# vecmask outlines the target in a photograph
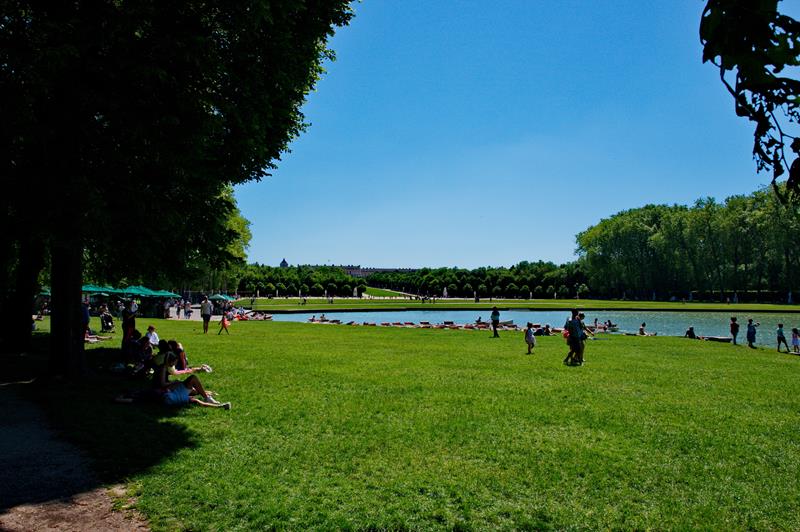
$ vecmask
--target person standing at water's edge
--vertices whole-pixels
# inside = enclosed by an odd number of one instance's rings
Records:
[[[783,323],[779,323],[776,330],[777,342],[777,351],[781,353],[781,343],[786,347],[786,352],[789,353],[790,351],[783,328]]]
[[[737,346],[737,336],[739,332],[740,327],[737,321],[737,317],[731,317],[730,327],[730,331],[732,338],[732,344]]]
[[[754,323],[752,319],[748,319],[747,329],[746,334],[747,339],[748,347],[755,348],[754,344],[756,340],[756,332],[757,328],[761,323]]]
[[[491,316],[491,320],[493,332],[493,337],[495,338],[499,337],[498,331],[500,314],[496,306],[492,310]]]
[[[213,305],[208,299],[208,297],[204,297],[202,302],[200,306],[202,319],[203,319],[203,330],[204,334],[207,334],[209,325],[213,309]]]

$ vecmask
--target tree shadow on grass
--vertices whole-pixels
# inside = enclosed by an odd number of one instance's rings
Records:
[[[179,450],[196,446],[192,435],[186,428],[170,419],[181,414],[180,410],[157,404],[116,404],[112,398],[123,390],[147,387],[147,382],[130,380],[110,374],[98,373],[80,382],[40,379],[12,382],[4,376],[0,389],[0,512],[19,505],[68,499],[77,494],[105,485],[123,482],[169,458]],[[104,368],[116,361],[118,350],[102,348],[88,351],[91,368]],[[17,359],[13,376],[19,378],[36,372],[35,368],[25,368]],[[41,363],[42,358],[33,353],[25,359],[28,364]]]

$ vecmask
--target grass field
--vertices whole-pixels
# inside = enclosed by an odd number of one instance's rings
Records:
[[[234,323],[231,336],[201,335],[199,322],[153,321],[162,337],[182,340],[192,363],[210,363],[216,371],[200,378],[224,400],[233,401],[232,411],[195,407],[174,411],[160,406],[116,405],[108,400],[119,388],[133,385],[104,377],[86,389],[66,387],[41,394],[55,422],[90,452],[105,480],[128,482],[155,530],[348,529],[561,529],[565,528],[682,529],[800,529],[799,357],[762,350],[674,338],[606,337],[588,344],[585,367],[562,366],[565,349],[561,337],[542,338],[533,356],[526,356],[521,332],[491,339],[488,332],[353,327],[261,322]],[[108,364],[113,353],[99,344],[91,350],[95,360]]]
[[[404,297],[401,293],[395,291],[384,289],[372,287],[367,287],[365,294],[369,296],[378,297]]]
[[[256,299],[253,308],[270,312],[303,311],[327,311],[361,309],[426,309],[430,310],[463,309],[491,309],[493,305],[503,309],[521,308],[535,310],[556,310],[576,308],[595,310],[623,310],[627,309],[689,311],[721,311],[735,313],[758,312],[778,312],[785,313],[800,312],[800,305],[790,305],[759,303],[728,304],[712,302],[693,302],[689,303],[654,301],[567,299],[542,299],[530,300],[510,299],[490,300],[486,298],[477,303],[470,299],[437,299],[435,303],[400,298],[391,299],[349,298],[335,298],[333,304],[329,304],[324,298],[307,298],[307,305],[301,305],[302,299],[296,298]],[[251,300],[245,299],[240,302],[249,306]]]

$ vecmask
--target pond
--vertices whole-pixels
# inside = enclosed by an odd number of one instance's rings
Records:
[[[669,336],[683,336],[688,326],[694,326],[697,335],[712,336],[729,336],[730,313],[716,312],[615,311],[587,311],[585,323],[591,325],[596,317],[599,323],[609,320],[618,325],[620,333],[627,332],[635,333],[644,321],[647,325],[645,329],[649,332]],[[329,319],[337,319],[343,322],[414,322],[426,321],[434,324],[449,321],[459,324],[474,323],[479,316],[485,321],[489,319],[490,311],[436,310],[411,310],[407,311],[345,312],[329,312],[324,315]],[[762,313],[737,314],[741,328],[738,340],[744,344],[747,319],[752,318],[760,324],[756,342],[761,345],[773,345],[775,341],[775,330],[778,323],[783,323],[787,338],[791,341],[791,327],[800,327],[800,314]],[[522,328],[528,322],[562,327],[569,313],[565,311],[545,311],[509,310],[501,312],[501,320],[512,320]],[[274,314],[273,321],[307,322],[312,316],[320,317],[318,313]]]

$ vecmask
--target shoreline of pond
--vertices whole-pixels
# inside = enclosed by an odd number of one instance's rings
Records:
[[[687,312],[720,313],[731,312],[735,314],[755,313],[772,314],[800,314],[800,308],[769,309],[739,308],[722,307],[718,308],[663,308],[641,307],[610,307],[600,306],[596,307],[576,306],[552,307],[531,307],[515,306],[511,307],[497,306],[498,310],[502,312],[517,311],[542,311],[565,312],[575,309],[586,312],[614,312],[618,311],[633,312]],[[340,313],[385,312],[426,311],[490,311],[496,305],[482,306],[454,306],[447,304],[440,306],[433,304],[429,305],[436,308],[412,307],[345,307],[314,305],[307,309],[259,308],[255,311],[276,314],[299,314],[323,311]]]

